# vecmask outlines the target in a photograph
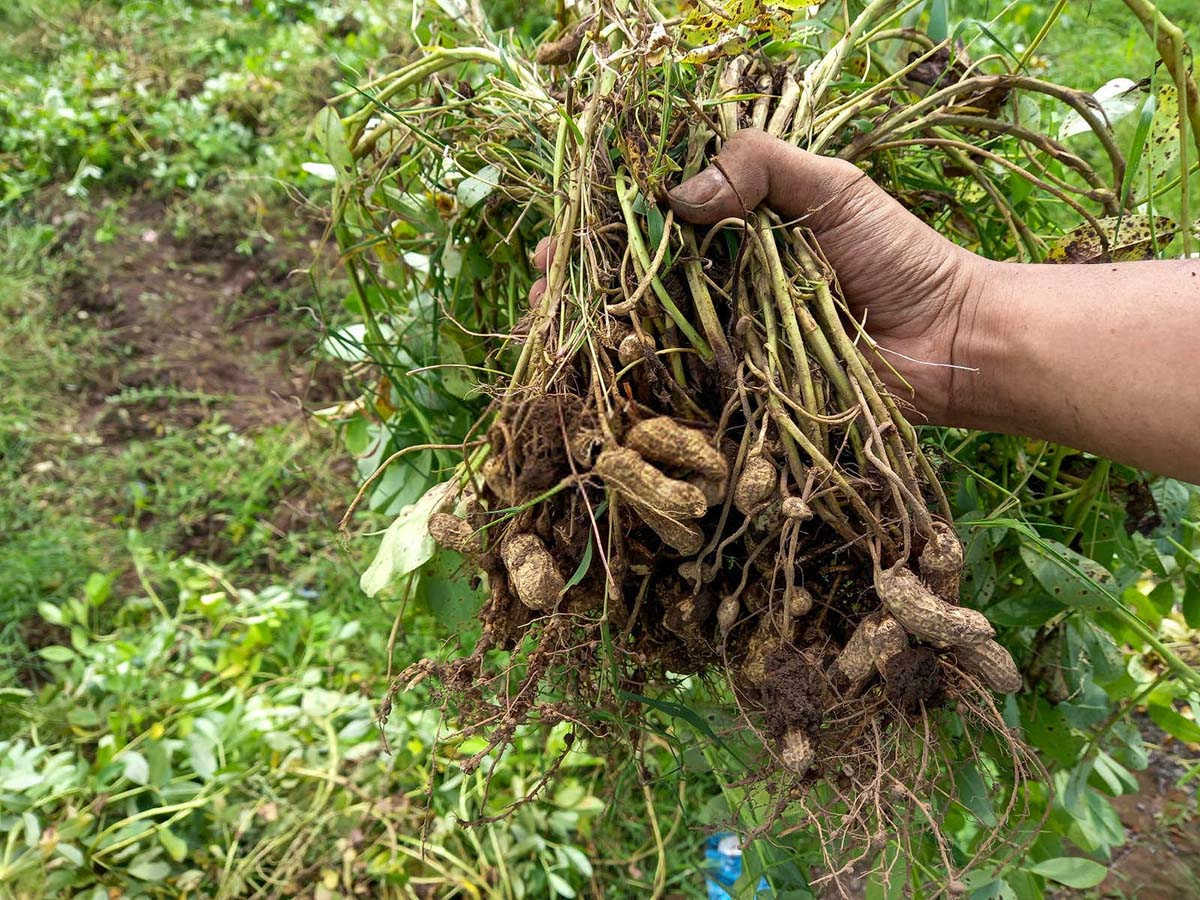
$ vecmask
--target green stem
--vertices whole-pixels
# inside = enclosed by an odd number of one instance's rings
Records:
[[[714,358],[713,350],[686,318],[672,299],[656,273],[651,270],[651,258],[632,206],[632,189],[628,188],[622,174],[618,172],[615,176],[616,193],[626,223],[628,243],[636,261],[640,264],[645,277],[651,277],[651,286],[661,305],[681,332],[705,362],[712,362]]]

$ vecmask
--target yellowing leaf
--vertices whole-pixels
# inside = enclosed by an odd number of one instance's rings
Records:
[[[1164,80],[1158,87],[1156,93],[1157,105],[1151,129],[1144,151],[1144,165],[1148,168],[1152,191],[1177,175],[1180,148],[1179,105],[1178,94],[1173,84]]]
[[[1122,217],[1111,217],[1098,220],[1102,231],[1097,233],[1090,224],[1081,226],[1065,234],[1052,245],[1047,254],[1046,263],[1090,263],[1117,262],[1152,259],[1173,239],[1178,230],[1177,224],[1166,216],[1127,215]]]

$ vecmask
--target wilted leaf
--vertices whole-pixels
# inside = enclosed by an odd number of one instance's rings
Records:
[[[403,509],[385,532],[375,559],[360,577],[360,587],[367,596],[374,596],[395,579],[416,570],[433,556],[436,546],[428,531],[429,518],[445,498],[451,482],[447,481],[430,488],[417,502]]]
[[[1157,105],[1152,126],[1144,151],[1145,164],[1148,169],[1152,191],[1163,183],[1177,175],[1180,151],[1179,102],[1175,86],[1165,79],[1158,85],[1156,93]]]
[[[1050,248],[1046,256],[1047,263],[1092,263],[1119,262],[1152,259],[1171,242],[1178,230],[1178,225],[1166,216],[1127,215],[1122,217],[1109,217],[1098,220],[1102,230],[1099,234],[1090,224],[1078,227],[1060,237]]]

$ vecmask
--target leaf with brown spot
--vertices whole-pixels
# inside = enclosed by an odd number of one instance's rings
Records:
[[[1144,163],[1148,170],[1152,192],[1177,175],[1180,152],[1180,111],[1178,93],[1174,85],[1164,80],[1156,89],[1156,106],[1153,122],[1144,151]]]
[[[1120,217],[1110,217],[1098,220],[1102,230],[1098,234],[1089,223],[1066,233],[1051,246],[1045,258],[1046,262],[1063,264],[1120,262],[1152,259],[1172,241],[1178,231],[1178,224],[1166,216],[1128,215]]]

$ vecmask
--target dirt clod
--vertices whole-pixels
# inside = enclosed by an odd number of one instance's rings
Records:
[[[929,708],[940,703],[944,688],[943,674],[935,653],[928,648],[916,647],[892,656],[885,664],[883,675],[888,699],[899,708],[910,714],[918,712],[922,704]]]

